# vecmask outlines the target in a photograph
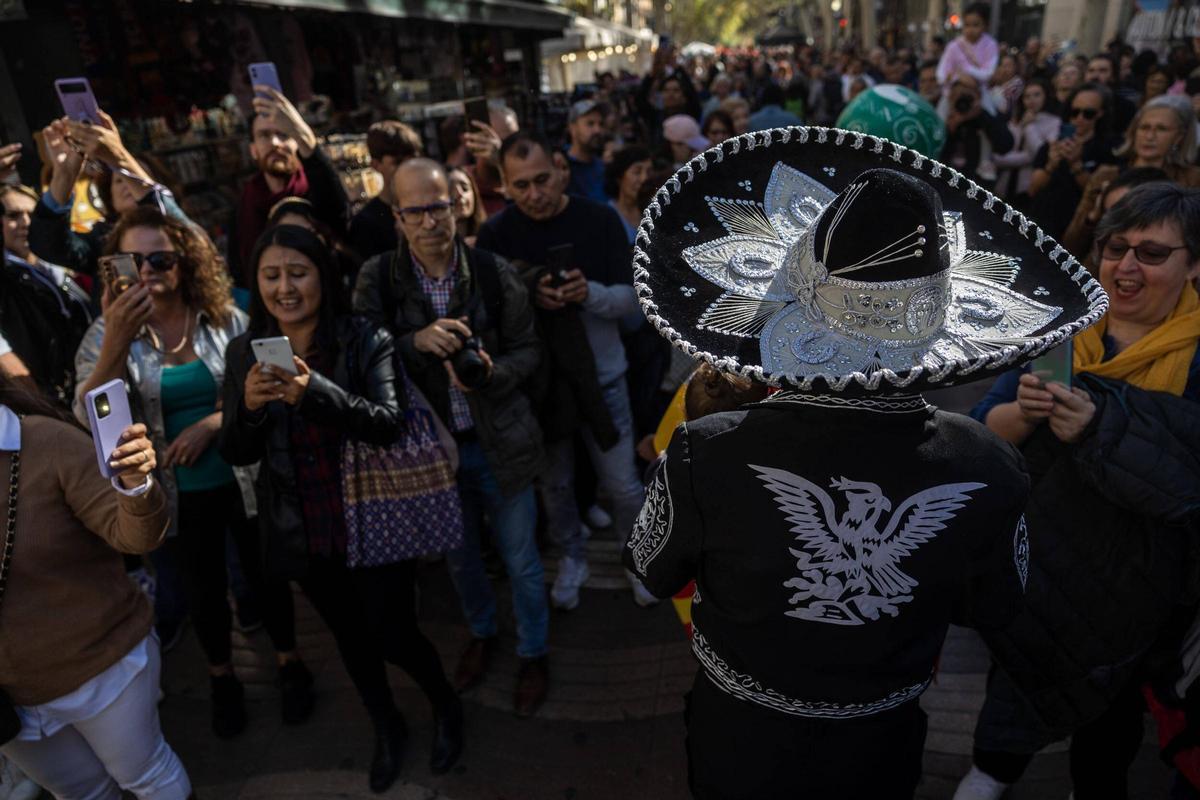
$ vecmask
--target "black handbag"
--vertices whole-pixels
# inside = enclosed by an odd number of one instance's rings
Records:
[[[12,558],[14,546],[17,505],[17,497],[20,466],[20,451],[14,451],[11,458],[10,479],[6,533],[2,551],[0,551],[0,605],[2,605]],[[0,746],[5,744],[16,737],[21,730],[22,724],[13,704],[7,693],[0,689]]]

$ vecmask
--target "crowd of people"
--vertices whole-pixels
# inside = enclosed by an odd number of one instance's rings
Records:
[[[50,167],[41,187],[21,186],[14,171],[26,142],[0,146],[4,257],[0,282],[0,451],[13,454],[9,513],[19,543],[31,524],[56,535],[0,566],[0,641],[38,643],[20,652],[0,645],[0,687],[17,722],[2,756],[57,797],[189,798],[187,771],[163,739],[156,713],[160,659],[192,626],[209,665],[213,735],[234,738],[247,727],[246,700],[231,659],[231,630],[264,626],[277,656],[281,719],[302,725],[319,691],[296,644],[292,582],[330,628],[345,666],[374,726],[370,789],[382,793],[399,778],[407,728],[387,682],[386,663],[401,666],[429,698],[435,722],[428,767],[446,773],[463,752],[462,692],[485,678],[498,640],[497,592],[483,562],[490,552],[502,562],[512,600],[520,668],[512,690],[515,715],[534,715],[551,687],[551,608],[575,610],[590,574],[587,543],[591,530],[612,527],[623,544],[651,501],[642,476],[666,446],[654,436],[694,367],[641,314],[631,256],[646,205],[674,171],[731,136],[793,125],[832,126],[854,97],[882,83],[909,87],[935,108],[947,131],[940,159],[1021,210],[1089,267],[1111,297],[1105,330],[1077,338],[1075,369],[1109,379],[1068,388],[1014,371],[1002,376],[973,416],[1026,455],[1034,481],[1026,518],[1068,546],[1041,566],[1052,585],[1071,584],[1084,568],[1106,577],[1071,600],[1112,625],[1080,645],[1114,675],[1112,689],[1080,697],[1080,663],[1016,627],[988,641],[996,653],[1031,651],[1060,667],[1014,676],[995,670],[960,799],[998,797],[1042,746],[1073,732],[1072,775],[1079,800],[1121,785],[1142,737],[1143,685],[1154,681],[1160,704],[1183,703],[1190,683],[1166,693],[1161,664],[1180,672],[1179,644],[1193,622],[1195,578],[1186,573],[1199,477],[1193,460],[1200,367],[1196,354],[1200,249],[1197,149],[1200,53],[1181,45],[1165,61],[1117,42],[1091,56],[1032,39],[1018,47],[991,39],[986,4],[968,6],[957,36],[916,49],[730,51],[688,60],[662,45],[647,76],[605,74],[572,97],[564,141],[550,141],[502,104],[490,105],[490,123],[448,118],[431,144],[400,120],[377,120],[365,136],[384,189],[355,213],[314,129],[282,92],[257,86],[247,145],[257,169],[241,191],[223,254],[102,114],[99,124],[54,119],[39,134]],[[431,521],[460,536],[443,554],[471,639],[450,671],[420,628],[415,600],[416,558],[390,559],[359,567],[347,520],[348,440],[389,449],[406,438],[416,410],[429,414],[453,469],[462,516]],[[95,471],[85,397],[116,378],[126,384],[135,422],[114,454],[112,483]],[[689,420],[763,398],[765,386],[724,380],[707,368],[689,385]],[[1038,689],[1037,710],[1072,707],[1074,727],[1052,727],[1022,706],[1014,683]],[[286,336],[292,368],[259,362],[251,342]],[[1145,401],[1133,433],[1126,385],[1183,399],[1181,407]],[[86,184],[95,186],[100,220],[83,232],[70,219]],[[632,601],[650,608],[669,592],[626,569]],[[121,288],[106,270],[112,256],[131,256],[141,281]],[[1152,437],[1174,461],[1145,462],[1132,436]],[[1172,478],[1139,494],[1127,479],[1162,467]],[[1132,529],[1164,545],[1140,556],[1119,535]],[[1065,504],[1107,542],[1100,556],[1063,509]],[[551,546],[559,562],[550,591],[544,585],[542,551]],[[1055,627],[1033,609],[1013,625]],[[1113,551],[1132,560],[1122,572],[1105,569]],[[1197,777],[1179,769],[1180,792]],[[30,437],[57,446],[21,449]]]

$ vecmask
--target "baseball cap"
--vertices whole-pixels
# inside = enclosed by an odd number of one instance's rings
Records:
[[[603,114],[607,113],[607,106],[602,102],[592,99],[584,99],[576,102],[571,106],[569,117],[569,122],[573,122],[590,113],[597,112]]]
[[[685,143],[696,150],[702,151],[711,147],[708,139],[702,135],[699,125],[694,118],[686,114],[679,114],[667,118],[663,123],[663,136],[667,141],[677,143]]]

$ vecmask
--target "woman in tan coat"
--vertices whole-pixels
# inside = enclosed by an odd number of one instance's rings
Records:
[[[0,563],[0,731],[11,738],[0,746],[1,753],[58,799],[120,800],[123,790],[142,800],[185,800],[192,793],[188,776],[162,735],[157,712],[160,656],[148,601],[125,573],[121,553],[146,553],[160,544],[169,520],[165,494],[151,476],[157,461],[144,425],[127,427],[109,462],[117,475],[110,481],[100,475],[91,438],[60,411],[0,379],[0,475],[9,479],[9,491],[4,491],[5,522],[15,501],[15,524],[5,528],[0,557],[10,553],[7,574]]]

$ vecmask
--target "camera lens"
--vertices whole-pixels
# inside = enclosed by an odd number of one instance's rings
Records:
[[[108,416],[111,412],[111,408],[107,393],[98,396],[96,399],[94,404],[96,412],[98,418],[102,419]]]
[[[464,340],[464,347],[456,354],[452,358],[451,362],[460,382],[469,389],[478,389],[487,379],[487,368],[478,352],[480,345],[477,338],[472,337]]]
[[[955,109],[960,113],[965,113],[971,110],[974,104],[974,102],[972,98],[964,96],[959,98],[955,102]]]

